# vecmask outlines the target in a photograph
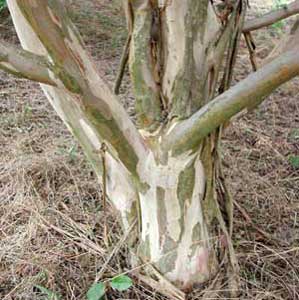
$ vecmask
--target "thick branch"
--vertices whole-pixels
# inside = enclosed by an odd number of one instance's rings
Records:
[[[289,17],[299,13],[299,0],[297,0],[288,5],[285,5],[280,9],[273,11],[270,12],[262,16],[246,22],[244,26],[243,30],[244,34],[246,32],[252,31],[268,26],[277,22],[281,20]]]
[[[9,73],[22,78],[25,78],[42,83],[51,85],[56,87],[56,84],[53,80],[49,75],[49,70],[50,64],[45,57],[37,55],[27,51],[16,48],[5,44],[2,40],[0,43],[0,69],[2,69]]]
[[[220,25],[217,19],[212,5],[210,1],[202,0],[204,1],[192,1],[192,5],[187,1],[169,1],[162,19],[163,37],[163,47],[168,50],[164,52],[164,58],[162,84],[162,93],[167,103],[170,118],[178,118],[182,119],[188,117],[198,110],[205,102],[206,86],[206,80],[210,71],[207,64],[207,58],[212,56],[206,49],[218,38],[219,34]]]
[[[159,12],[153,10],[151,2],[147,0],[139,1],[127,1],[131,7],[134,20],[133,24],[131,41],[130,46],[130,53],[129,60],[130,72],[136,101],[135,105],[138,123],[139,127],[150,131],[154,131],[159,127],[162,117],[161,105],[158,68],[159,60],[158,46],[159,26],[159,16],[154,14]],[[152,37],[154,30],[155,32],[156,38]]]
[[[128,116],[124,109],[114,96],[104,81],[99,76],[95,68],[93,63],[85,51],[83,43],[79,35],[71,21],[68,17],[64,7],[60,1],[47,1],[46,6],[44,1],[38,1],[16,0],[18,6],[50,56],[53,62],[55,74],[69,91],[78,94],[78,99],[73,98],[73,101],[79,103],[82,113],[92,126],[93,134],[99,136],[100,140],[108,146],[108,151],[115,157],[120,160],[131,173],[136,175],[138,161],[143,158],[146,151],[147,151],[142,138]]]
[[[173,151],[176,155],[188,150],[195,150],[202,139],[212,132],[219,126],[236,114],[246,108],[254,107],[261,103],[265,97],[282,84],[286,82],[299,74],[299,59],[298,48],[285,53],[270,63],[249,76],[224,93],[217,97],[185,121],[179,123],[170,130],[164,139],[165,145],[164,150],[169,151]]]
[[[110,200],[121,215],[123,225],[125,230],[129,229],[131,224],[135,221],[136,217],[137,202],[136,185],[138,181],[135,176],[136,172],[135,168],[146,149],[137,131],[131,123],[126,123],[126,119],[119,104],[97,73],[93,65],[78,38],[70,22],[61,24],[55,14],[47,5],[55,4],[54,0],[50,1],[31,1],[7,0],[8,5],[14,25],[23,48],[36,54],[49,57],[56,70],[58,87],[42,84],[41,86],[47,98],[67,127],[78,140],[98,176],[102,177],[103,165],[105,164],[107,194]],[[85,90],[83,94],[81,90],[76,94],[67,89],[67,85],[63,86],[60,77],[69,76],[67,72],[60,74],[59,71],[66,71],[52,59],[56,54],[49,52],[47,36],[53,38],[53,29],[58,31],[63,28],[65,34],[60,36],[68,47],[68,52],[59,52],[66,55],[60,62],[68,64],[71,59],[76,59],[82,68],[82,73],[91,91]],[[53,22],[49,24],[49,19],[44,20],[47,22],[36,23],[35,17],[40,13],[39,9],[49,12],[53,18]],[[105,114],[101,116],[96,107],[92,112],[87,104],[89,98],[100,103]],[[31,16],[20,9],[21,5],[34,7],[38,10]],[[46,29],[48,33],[43,37],[47,40],[42,44],[41,34]],[[37,30],[36,27],[43,27],[42,32]],[[129,144],[130,149],[125,148]],[[76,69],[68,70],[74,72]],[[116,118],[118,122],[113,123]],[[69,81],[70,86],[73,81]],[[96,97],[91,96],[96,93]]]

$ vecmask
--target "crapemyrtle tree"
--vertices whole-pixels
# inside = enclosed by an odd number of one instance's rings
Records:
[[[85,48],[83,41],[69,17],[66,2],[61,0],[8,0],[7,2],[22,48],[17,48],[2,41],[0,45],[0,68],[17,76],[39,82],[47,98],[65,124],[79,142],[98,176],[104,184],[103,191],[119,213],[124,233],[132,250],[132,265],[144,265],[143,271],[163,289],[169,291],[174,298],[184,298],[183,291],[190,289],[195,285],[216,281],[220,270],[226,272],[230,289],[237,289],[238,279],[238,264],[232,244],[233,214],[233,204],[221,165],[221,139],[224,127],[234,115],[257,106],[278,87],[299,74],[299,22],[294,25],[287,39],[268,62],[258,69],[256,67],[251,31],[270,24],[299,12],[299,0],[259,18],[246,22],[247,0],[123,0],[128,30],[128,36],[115,89],[116,94],[127,63],[135,97],[136,125],[132,122],[116,96],[101,77]],[[231,87],[232,78],[240,39],[243,33],[246,37],[251,59],[257,70],[244,79]]]

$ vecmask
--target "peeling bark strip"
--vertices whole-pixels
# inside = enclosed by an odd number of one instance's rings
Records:
[[[156,270],[181,289],[189,288],[194,284],[202,283],[212,278],[220,266],[229,264],[228,270],[239,271],[231,240],[232,224],[232,203],[222,175],[218,143],[221,136],[219,126],[243,109],[257,105],[278,86],[299,74],[298,44],[298,23],[293,27],[288,44],[292,49],[215,98],[219,73],[223,71],[224,59],[228,57],[227,69],[233,67],[237,45],[233,51],[228,46],[237,44],[241,30],[241,26],[246,4],[245,0],[236,1],[234,6],[226,7],[225,19],[218,20],[217,12],[209,0],[124,0],[130,36],[130,70],[136,97],[136,107],[140,129],[139,133],[125,111],[96,70],[84,47],[82,40],[69,18],[61,0],[8,0],[8,5],[24,51],[17,51],[5,45],[0,45],[0,68],[19,76],[43,83],[42,88],[48,99],[71,132],[76,136],[99,177],[102,173],[101,149],[105,144],[105,189],[110,200],[120,214],[124,230],[128,232],[138,217],[140,231],[138,239],[134,242],[141,260],[153,265]],[[228,70],[225,77],[224,89],[228,89],[232,72]]]

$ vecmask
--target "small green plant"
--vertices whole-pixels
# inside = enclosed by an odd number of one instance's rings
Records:
[[[284,25],[284,21],[279,21],[275,23],[272,25],[272,29],[273,28],[277,30],[279,30],[283,29]]]
[[[274,2],[274,6],[276,9],[287,8],[287,0],[275,0]]]
[[[102,298],[105,294],[106,289],[105,284],[100,282],[101,283],[96,283],[91,286],[87,293],[87,299],[90,300],[98,300],[102,299]]]
[[[46,297],[43,299],[48,300],[60,300],[61,298],[61,296],[54,292],[44,287],[39,285],[35,285],[35,289],[36,288]]]
[[[290,156],[289,158],[289,162],[293,168],[298,169],[299,169],[299,156]]]
[[[129,277],[124,275],[120,275],[113,278],[110,282],[111,287],[115,290],[122,291],[124,291],[128,289],[132,286],[132,281]]]
[[[274,9],[280,9],[286,7],[287,3],[287,1],[285,0],[275,0],[274,3]],[[279,30],[280,30],[284,27],[285,23],[284,21],[279,21],[277,22],[272,25],[272,28]]]
[[[69,157],[71,161],[72,162],[76,161],[78,153],[77,149],[77,145],[75,143],[68,151]]]
[[[90,300],[101,300],[105,294],[107,289],[108,284],[111,288],[120,292],[125,291],[131,287],[132,285],[132,279],[125,275],[118,275],[107,282],[107,284],[103,283],[104,282],[95,283],[90,287],[87,293],[87,299]]]
[[[69,159],[70,162],[72,163],[76,161],[78,156],[78,146],[75,144],[68,149],[65,149],[65,147],[61,146],[58,147],[57,153],[59,153],[61,155],[67,155]]]
[[[288,137],[289,140],[293,142],[294,141],[295,141],[299,140],[299,129],[292,129],[289,134]]]
[[[32,114],[32,107],[30,105],[26,104],[25,105],[23,111],[23,115],[24,119],[27,119],[31,118]]]
[[[7,7],[6,0],[0,0],[0,12],[5,8]]]

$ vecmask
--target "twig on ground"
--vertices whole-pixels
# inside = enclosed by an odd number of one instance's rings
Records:
[[[233,200],[234,204],[246,221],[248,223],[258,232],[268,240],[271,241],[276,244],[285,244],[284,242],[271,235],[260,228],[256,225],[254,223],[251,218],[246,211],[237,201]]]

